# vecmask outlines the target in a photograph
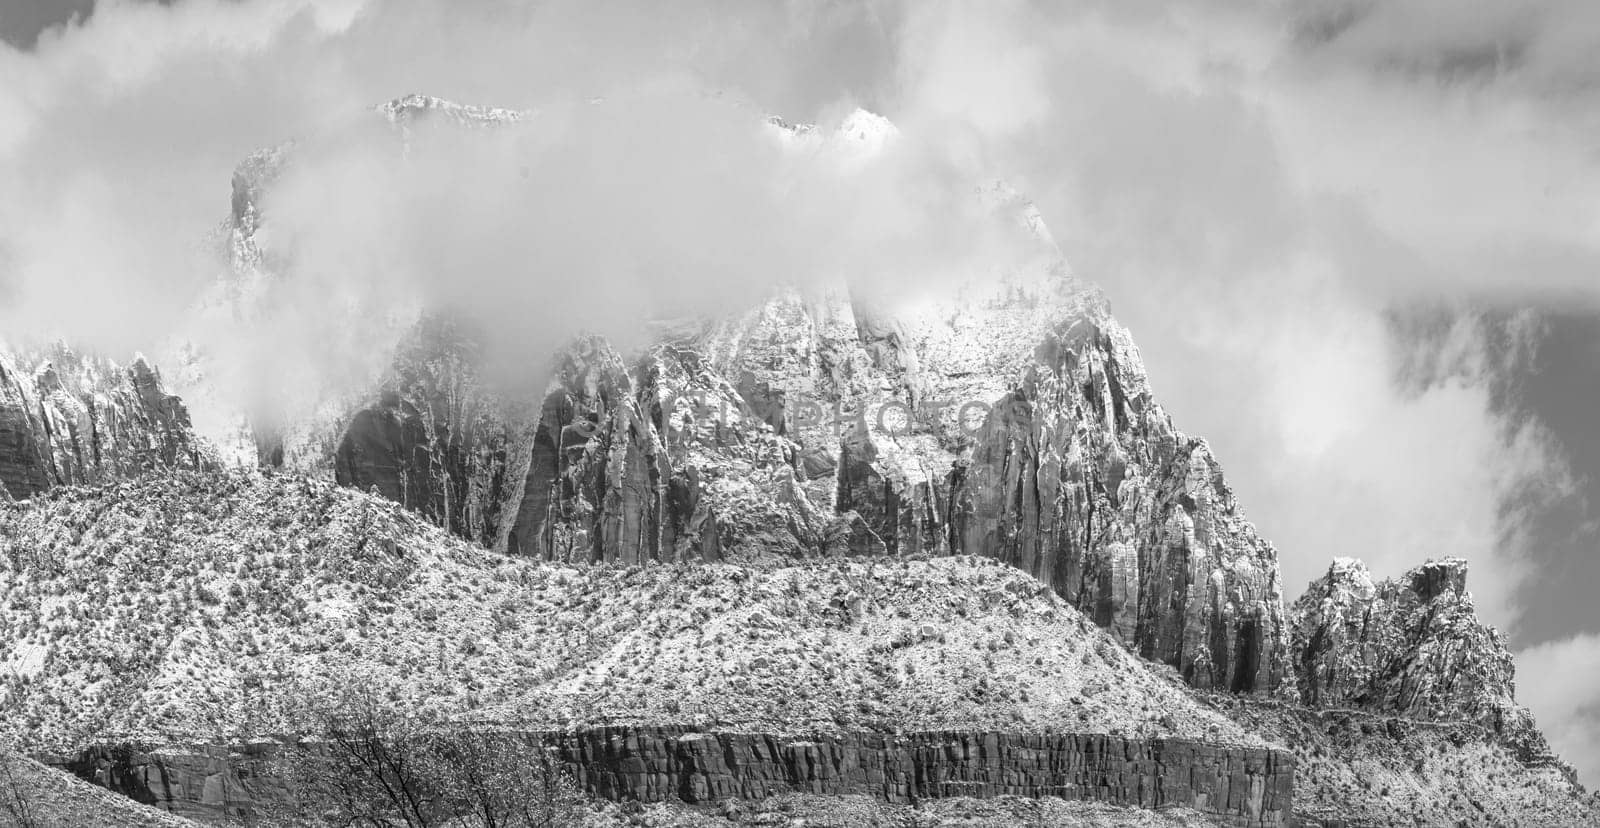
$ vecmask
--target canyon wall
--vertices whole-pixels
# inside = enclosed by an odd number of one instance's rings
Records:
[[[868,530],[857,551],[893,554],[977,554],[1006,561],[1041,579],[1142,656],[1173,665],[1196,687],[1258,693],[1277,687],[1287,668],[1276,552],[1245,519],[1206,443],[1179,432],[1152,396],[1138,352],[1096,288],[1054,273],[964,288],[949,300],[890,315],[844,292],[810,301],[791,293],[719,331],[704,344],[726,376],[740,376],[742,386],[777,390],[778,406],[801,456],[826,458],[815,465],[834,472],[805,481],[814,500],[835,514],[858,516]]]
[[[832,795],[865,795],[898,805],[939,797],[1049,796],[1145,808],[1187,807],[1232,827],[1291,825],[1294,760],[1282,752],[1171,739],[1139,740],[1100,734],[1037,735],[966,732],[915,733],[902,736],[851,734],[800,738],[748,733],[706,732],[673,727],[646,728],[618,727],[543,735],[566,771],[588,793],[615,801],[715,803],[728,798],[749,800],[790,792]],[[204,820],[261,813],[288,796],[282,779],[269,770],[277,748],[270,741],[237,746],[153,751],[132,746],[98,747],[60,764],[83,778],[163,810]]]
[[[336,445],[332,465],[337,483],[367,491],[372,490],[415,511],[454,534],[489,546],[499,533],[508,496],[508,456],[519,431],[502,419],[507,407],[479,383],[474,366],[478,360],[478,345],[447,320],[429,319],[415,329],[395,357],[393,373],[373,404],[353,413]]]

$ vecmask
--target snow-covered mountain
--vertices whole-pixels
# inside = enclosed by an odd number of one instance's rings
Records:
[[[980,274],[954,292],[907,309],[865,298],[845,285],[787,289],[743,315],[678,325],[641,353],[620,353],[606,341],[586,337],[555,358],[554,380],[545,399],[507,407],[473,373],[473,333],[447,320],[427,319],[401,347],[386,386],[368,406],[339,420],[337,441],[325,428],[310,444],[265,450],[305,470],[333,469],[341,483],[383,493],[461,535],[498,551],[555,560],[633,562],[807,557],[831,553],[887,555],[975,554],[1006,561],[1041,579],[1141,655],[1173,665],[1197,687],[1267,694],[1286,684],[1285,626],[1275,553],[1244,517],[1206,443],[1178,431],[1153,397],[1132,337],[1112,316],[1098,288],[1072,277],[1060,259],[1024,273]],[[893,148],[894,127],[880,117],[857,111],[833,135],[772,120],[774,136],[797,152],[828,152],[857,165]],[[260,278],[256,200],[285,155],[248,161],[235,178],[234,237],[249,278]],[[385,117],[405,128],[443,112],[447,125],[505,126],[518,114],[412,96],[382,107]],[[1023,224],[1048,242],[1048,232],[1027,200],[997,184],[979,194],[1000,217]]]
[[[594,715],[655,727],[693,715],[764,732],[920,729],[1062,730],[1187,739],[1296,757],[1295,797],[1307,819],[1540,820],[1592,819],[1597,813],[1518,705],[1505,641],[1474,618],[1462,561],[1427,562],[1398,582],[1374,583],[1359,562],[1342,561],[1288,607],[1274,547],[1252,527],[1208,443],[1177,428],[1157,401],[1131,334],[1114,319],[1104,295],[1054,256],[1024,270],[986,274],[914,302],[829,282],[781,288],[742,313],[662,324],[645,346],[622,349],[598,336],[577,336],[559,353],[528,355],[550,366],[550,385],[527,400],[481,373],[482,340],[472,321],[425,311],[393,332],[391,368],[368,387],[298,402],[298,417],[249,434],[247,451],[271,478],[184,472],[110,486],[150,469],[206,469],[216,463],[146,362],[122,371],[74,362],[71,382],[44,363],[28,378],[0,359],[0,479],[19,498],[65,484],[104,484],[5,513],[7,562],[0,695],[61,737],[93,729],[167,740],[241,734],[246,688],[289,687],[289,677],[359,671],[410,704],[444,699],[453,713],[500,719],[536,707],[550,727],[592,727]],[[296,152],[292,142],[249,158],[236,173],[227,235],[235,279],[219,285],[207,312],[248,314],[265,281],[293,277],[293,258],[272,249],[264,195]],[[403,146],[428,128],[518,128],[529,115],[411,95],[378,109]],[[848,166],[894,150],[894,126],[861,111],[833,134],[772,119],[773,137],[798,152],[834,153]],[[1001,184],[974,196],[1054,248],[1036,209]],[[1293,815],[1261,792],[1211,814],[1242,824],[1284,824]],[[62,698],[139,700],[91,723]],[[138,621],[145,606],[172,607],[167,627]],[[226,490],[214,507],[194,508],[210,486]],[[1517,788],[1542,791],[1543,804],[1516,799]],[[891,680],[863,652],[894,661]],[[439,648],[438,670],[412,656]],[[69,596],[120,609],[98,614]],[[805,677],[798,696],[779,677]]]

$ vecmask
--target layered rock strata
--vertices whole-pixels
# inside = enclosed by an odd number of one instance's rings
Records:
[[[797,738],[753,733],[705,732],[663,726],[659,728],[607,728],[545,735],[565,771],[589,794],[614,801],[714,803],[730,798],[748,800],[793,792],[833,795],[866,795],[895,805],[942,797],[1047,796],[1145,808],[1186,807],[1207,815],[1222,826],[1287,826],[1292,812],[1294,760],[1280,751],[1226,746],[1174,739],[1140,740],[1100,734],[1031,735],[971,732],[918,733],[901,736],[866,734]],[[272,742],[229,747],[152,751],[130,746],[96,748],[62,764],[79,776],[163,810],[201,819],[258,814],[289,797],[281,777],[266,771],[276,750]]]

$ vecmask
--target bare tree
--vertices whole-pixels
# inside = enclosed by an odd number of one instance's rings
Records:
[[[426,773],[420,721],[389,712],[368,695],[349,692],[325,704],[313,704],[303,711],[303,741],[279,755],[278,770],[290,779],[297,798],[296,809],[298,817],[331,825],[423,828],[443,822],[447,816]]]
[[[558,828],[572,823],[583,799],[543,741],[535,735],[511,731],[457,729],[435,734],[428,753],[432,761],[439,763],[438,774],[451,783],[445,793],[451,814],[462,815],[483,828]]]
[[[537,736],[518,732],[467,728],[436,720],[399,714],[358,692],[310,710],[302,741],[282,754],[277,763],[296,792],[296,821],[368,828],[430,828],[436,826],[480,826],[484,828],[561,828],[576,823],[583,799]]]

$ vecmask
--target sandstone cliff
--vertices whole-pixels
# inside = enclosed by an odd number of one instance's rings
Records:
[[[195,733],[235,726],[267,687],[299,692],[291,674],[356,668],[389,677],[408,703],[445,701],[470,712],[547,711],[551,726],[634,723],[637,755],[608,755],[580,772],[610,795],[673,799],[798,787],[900,800],[907,786],[861,768],[896,765],[921,797],[945,774],[981,793],[1077,786],[1093,797],[1138,804],[1183,803],[1251,824],[1288,807],[1275,799],[1286,762],[1263,778],[1248,755],[1267,750],[1170,739],[1173,729],[1238,745],[1257,732],[1324,750],[1317,729],[1342,753],[1316,789],[1319,812],[1338,825],[1347,784],[1441,786],[1391,756],[1377,774],[1361,770],[1370,748],[1405,744],[1418,719],[1449,723],[1450,761],[1476,750],[1570,800],[1571,788],[1513,695],[1511,661],[1500,636],[1475,620],[1462,561],[1437,561],[1377,585],[1358,562],[1340,561],[1286,614],[1275,551],[1248,523],[1207,443],[1178,430],[1155,400],[1136,348],[1099,291],[1054,264],[1032,273],[983,274],[938,296],[870,297],[843,285],[784,290],[741,315],[674,325],[636,353],[586,335],[550,358],[550,384],[533,400],[506,399],[480,375],[480,343],[454,319],[427,316],[404,339],[374,393],[315,422],[258,424],[254,441],[265,465],[321,473],[404,506],[405,513],[317,481],[197,476],[62,495],[31,510],[0,507],[0,523],[26,543],[0,537],[8,604],[0,631],[21,643],[0,656],[0,698],[65,739],[82,721],[67,699],[98,699],[96,728]],[[206,467],[182,407],[143,360],[126,369],[60,352],[47,361],[0,358],[0,496],[26,498],[59,484],[105,482],[153,467]],[[237,302],[288,264],[257,244],[261,199],[293,149],[291,144],[251,157],[235,175],[231,236]],[[648,729],[687,718],[776,733],[827,724],[830,742],[767,750],[749,770],[723,761],[767,736],[716,736],[721,752],[700,753]],[[521,115],[412,96],[379,108],[408,148],[425,119],[469,127],[512,125]],[[1111,641],[1242,707],[1235,726]],[[980,729],[895,753],[870,740],[906,727]],[[1338,720],[1339,734],[1309,708],[1248,707],[1269,694],[1381,719]],[[1044,233],[1029,205],[998,190],[997,212]],[[128,619],[156,608],[188,619],[181,635]],[[1454,786],[1449,805],[1417,796],[1414,813],[1460,815]],[[118,542],[102,549],[82,534],[106,518]],[[180,585],[128,601],[126,583]],[[475,550],[418,525],[423,520],[474,543]],[[1066,724],[1111,731],[1062,737]],[[571,752],[605,752],[572,736]]]
[[[748,313],[665,332],[643,353],[622,354],[601,338],[583,337],[551,362],[552,381],[541,399],[499,400],[475,373],[473,340],[442,320],[426,320],[401,349],[384,387],[288,465],[331,469],[342,484],[377,491],[481,546],[518,555],[573,562],[773,561],[821,555],[979,555],[1004,561],[1040,579],[1141,656],[1172,665],[1195,687],[1245,693],[1304,693],[1311,704],[1374,706],[1406,715],[1502,717],[1505,732],[1526,732],[1525,714],[1510,701],[1509,659],[1449,588],[1439,597],[1378,596],[1391,632],[1361,628],[1302,609],[1301,636],[1291,643],[1275,552],[1247,521],[1207,443],[1177,430],[1156,401],[1129,333],[1113,319],[1101,294],[1055,265],[1038,274],[981,274],[940,298],[910,302],[861,295],[847,287],[786,290]],[[412,96],[379,108],[406,143],[425,119],[455,127],[509,127],[521,114]],[[286,156],[278,149],[243,164],[235,180],[234,235],[249,267],[276,267],[254,245],[257,203]],[[1049,241],[1035,210],[1001,186],[985,193],[999,215],[1022,222]],[[1471,665],[1483,699],[1443,672],[1460,669],[1476,641],[1494,652]],[[1354,588],[1323,584],[1335,616]],[[813,133],[774,121],[778,132]]]
[[[1291,825],[1295,762],[1280,750],[1208,744],[1178,739],[1141,740],[1094,734],[1039,735],[953,731],[891,735],[864,733],[814,736],[708,731],[677,727],[616,728],[537,734],[581,789],[599,798],[623,802],[678,802],[708,806],[730,799],[752,801],[796,791],[833,796],[866,796],[888,804],[954,797],[989,798],[1006,795],[1092,801],[1152,809],[1188,808],[1205,815],[1207,824],[1248,828]],[[258,816],[294,795],[269,768],[279,745],[265,740],[251,744],[151,751],[132,745],[98,746],[59,762],[75,774],[164,811],[205,821]]]
[[[144,806],[102,785],[95,785],[27,758],[0,751],[0,826],[7,828],[35,828],[39,826],[121,826],[125,828],[199,828],[200,824],[168,812]]]
[[[419,513],[457,535],[492,546],[499,532],[507,494],[507,454],[516,436],[501,417],[505,406],[477,380],[478,346],[446,320],[431,319],[418,326],[396,356],[393,373],[379,393],[377,402],[351,415],[332,458],[335,477],[339,484],[377,492]]]
[[[0,353],[0,497],[26,499],[57,485],[91,484],[124,477],[155,468],[201,468],[215,461],[191,434],[189,416],[180,399],[165,392],[159,373],[142,357],[125,367],[107,360],[83,356],[59,346],[37,355]]]

